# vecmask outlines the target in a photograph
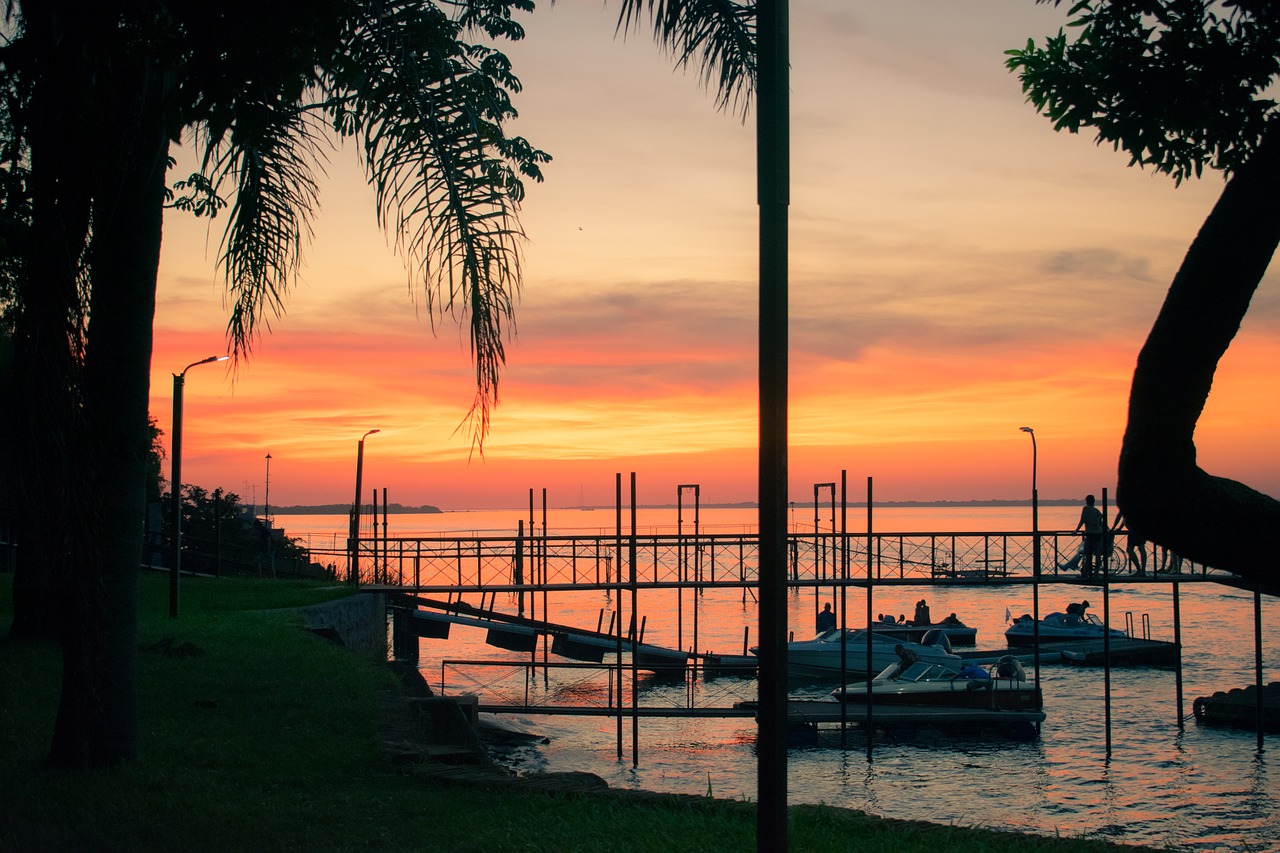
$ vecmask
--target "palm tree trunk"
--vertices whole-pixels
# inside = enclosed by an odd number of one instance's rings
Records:
[[[1128,423],[1120,456],[1117,503],[1132,528],[1187,558],[1280,588],[1277,557],[1280,552],[1280,502],[1237,481],[1211,476],[1197,466],[1194,431],[1209,394],[1217,365],[1234,337],[1280,240],[1280,125],[1273,122],[1249,162],[1231,178],[1186,255],[1139,357],[1132,382]]]

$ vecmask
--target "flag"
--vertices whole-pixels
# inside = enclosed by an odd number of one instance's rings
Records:
[[[1008,607],[1006,605],[1005,618],[1006,622],[1010,621],[1011,617],[1011,613]]]

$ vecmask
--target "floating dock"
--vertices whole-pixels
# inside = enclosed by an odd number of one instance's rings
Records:
[[[1055,655],[1064,663],[1082,666],[1126,665],[1167,666],[1177,666],[1181,649],[1178,644],[1172,642],[1137,638],[1113,639],[1107,649],[1101,639],[1067,644],[1041,645],[1041,658],[1043,663],[1046,654]]]
[[[793,724],[843,723],[850,725],[865,725],[869,717],[873,726],[899,726],[903,725],[970,726],[998,727],[1041,723],[1047,718],[1042,710],[997,710],[939,706],[882,705],[872,704],[870,715],[865,705],[850,707],[834,701],[802,700],[788,702],[788,723]],[[735,708],[749,709],[754,713],[757,702],[736,703]]]

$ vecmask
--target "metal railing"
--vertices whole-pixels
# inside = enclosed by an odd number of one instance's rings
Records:
[[[363,539],[356,544],[359,583],[425,588],[579,587],[600,588],[619,586],[743,586],[758,583],[758,536],[753,533],[719,533],[694,536],[669,534],[391,537]],[[789,579],[792,584],[961,582],[993,583],[1033,579],[1035,539],[1030,532],[961,532],[850,534],[825,532],[793,534],[789,539]],[[1079,578],[1079,571],[1064,566],[1079,549],[1080,535],[1069,531],[1052,531],[1040,533],[1041,581]],[[1183,560],[1179,577],[1227,577],[1231,575]],[[312,547],[312,558],[322,563],[344,559],[348,552]],[[1123,575],[1125,566],[1109,565],[1111,576]]]

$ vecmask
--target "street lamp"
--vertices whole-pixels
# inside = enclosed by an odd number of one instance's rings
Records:
[[[1037,447],[1034,429],[1023,425],[1020,430],[1030,435],[1033,449],[1032,482],[1033,559],[1033,574],[1038,579],[1041,571],[1040,546],[1038,531],[1038,501],[1037,478]]]
[[[270,520],[269,505],[270,460],[273,458],[269,452],[265,456],[266,463],[265,482],[264,509],[264,524],[269,530],[271,526]]]
[[[1020,430],[1030,435],[1033,449],[1032,484],[1033,567],[1033,646],[1035,650],[1034,665],[1035,684],[1040,684],[1040,661],[1039,586],[1041,574],[1041,546],[1038,528],[1037,452],[1036,438],[1033,428],[1023,425]]]
[[[358,447],[355,484],[355,498],[351,512],[348,543],[348,583],[353,584],[358,583],[358,554],[359,522],[362,481],[363,451],[365,438],[381,431],[377,429],[372,429],[365,433],[358,442]]]
[[[177,618],[179,614],[179,585],[181,542],[181,455],[183,396],[186,372],[195,366],[228,360],[229,356],[218,356],[214,355],[190,364],[181,373],[173,374],[173,418],[171,442],[171,523],[170,550],[170,618]]]

